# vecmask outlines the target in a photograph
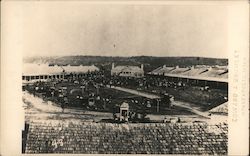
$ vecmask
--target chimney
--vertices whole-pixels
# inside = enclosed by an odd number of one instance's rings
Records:
[[[141,68],[143,71],[144,66],[145,65],[141,64]]]
[[[114,63],[112,63],[112,69],[114,69]]]

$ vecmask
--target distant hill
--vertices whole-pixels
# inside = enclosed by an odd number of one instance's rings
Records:
[[[166,65],[167,66],[174,66],[178,65],[181,67],[183,67],[195,65],[217,65],[224,66],[228,65],[228,59],[207,58],[201,57],[166,57],[144,56],[122,57],[102,56],[64,56],[60,57],[34,57],[24,58],[23,62],[28,63],[47,63],[51,65],[57,64],[58,65],[91,65],[93,64],[100,67],[105,67],[106,69],[110,69],[111,67],[111,63],[113,62],[117,65],[137,65],[144,64],[145,69],[146,71],[150,71],[160,66]]]

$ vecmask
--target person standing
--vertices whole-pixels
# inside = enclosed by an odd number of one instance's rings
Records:
[[[64,102],[61,103],[62,112],[64,112],[64,108],[65,108]]]

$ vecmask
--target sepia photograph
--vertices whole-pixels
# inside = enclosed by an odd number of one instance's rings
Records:
[[[19,28],[21,37],[21,65],[17,68],[21,69],[19,88],[20,99],[18,104],[23,114],[23,119],[20,124],[20,153],[25,154],[159,154],[182,155],[228,155],[229,123],[229,89],[231,82],[228,77],[232,69],[229,65],[230,57],[229,37],[230,7],[224,3],[215,5],[177,5],[146,3],[90,3],[77,1],[71,2],[56,1],[54,2],[39,1],[35,2],[23,2],[19,7],[22,19],[15,24],[22,24]]]

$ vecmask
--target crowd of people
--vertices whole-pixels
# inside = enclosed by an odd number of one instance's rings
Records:
[[[115,102],[121,103],[123,99],[131,103],[136,103],[141,111],[146,104],[149,109],[153,103],[154,106],[156,102],[150,99],[134,96],[131,99],[131,94],[126,94],[122,95],[113,89],[107,87],[107,85],[111,86],[112,85],[119,86],[119,83],[122,84],[121,86],[127,87],[132,86],[136,86],[146,82],[146,79],[125,78],[113,77],[104,76],[101,72],[96,72],[94,73],[89,73],[84,77],[75,77],[69,76],[64,79],[52,79],[46,82],[41,81],[30,84],[23,86],[23,89],[28,91],[32,93],[33,95],[42,97],[44,99],[53,101],[61,105],[62,109],[68,106],[74,106],[83,107],[88,109],[103,110],[107,109],[112,110]],[[161,95],[163,98],[161,100],[169,106],[170,102],[168,98],[162,92]],[[110,103],[114,103],[111,106]]]

